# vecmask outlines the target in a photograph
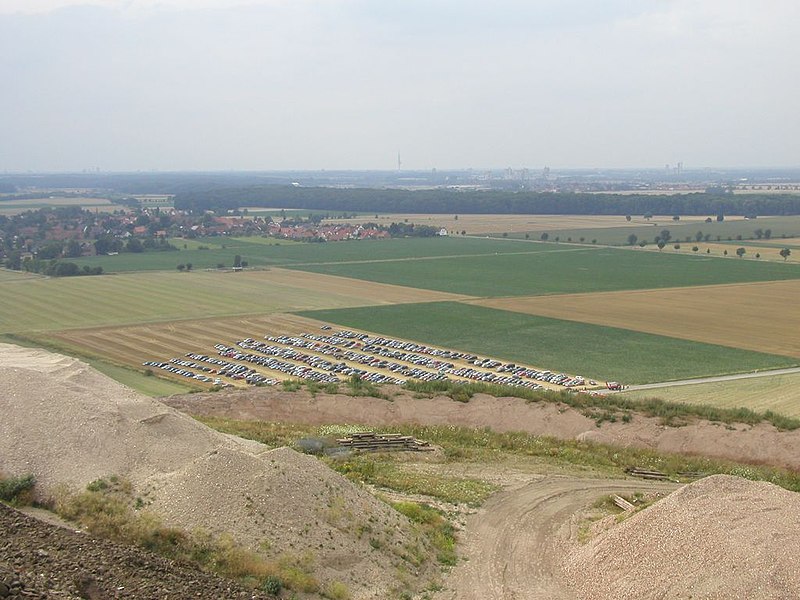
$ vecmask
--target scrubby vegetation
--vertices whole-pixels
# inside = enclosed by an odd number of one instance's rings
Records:
[[[551,469],[561,469],[614,476],[623,476],[627,468],[636,467],[661,471],[676,480],[683,480],[682,473],[729,474],[752,480],[767,481],[793,491],[800,491],[800,473],[788,469],[661,452],[651,449],[617,446],[574,440],[564,440],[518,432],[496,432],[486,428],[469,428],[453,426],[400,425],[391,427],[392,431],[424,440],[443,448],[445,462],[477,462],[500,463],[513,457],[524,457],[546,462]],[[442,500],[478,503],[487,497],[496,487],[482,480],[437,477],[406,468],[391,454],[353,455],[333,466],[346,473],[350,478],[401,492],[423,494]],[[218,418],[200,418],[204,423],[218,430],[256,440],[271,446],[284,445],[302,437],[324,436],[331,426],[320,427],[276,424]],[[366,426],[345,426],[349,430],[369,430]]]
[[[172,559],[191,562],[206,570],[276,595],[284,588],[298,592],[320,592],[320,584],[312,573],[313,557],[285,555],[270,559],[241,547],[228,536],[215,536],[203,531],[188,532],[164,525],[156,515],[134,508],[143,505],[142,499],[134,500],[130,483],[114,475],[90,483],[84,492],[75,494],[64,491],[57,495],[54,505],[56,512],[66,519],[77,523],[92,534],[124,543],[130,543]]]
[[[570,406],[595,419],[606,421],[624,420],[632,411],[646,416],[661,418],[665,425],[681,425],[692,419],[703,419],[716,422],[729,423],[757,424],[767,422],[782,430],[792,430],[800,428],[800,419],[792,418],[769,411],[759,412],[744,408],[725,408],[665,401],[657,398],[634,400],[616,394],[596,395],[538,390],[498,385],[480,382],[463,384],[451,381],[422,382],[410,381],[405,384],[406,389],[419,393],[446,395],[457,401],[466,402],[476,394],[481,393],[499,397],[504,396],[522,398],[531,402],[548,402]]]

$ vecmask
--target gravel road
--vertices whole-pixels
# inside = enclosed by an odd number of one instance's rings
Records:
[[[669,492],[677,488],[676,484],[625,480],[603,480],[560,477],[549,477],[517,489],[499,494],[490,499],[482,509],[468,520],[462,552],[464,558],[446,580],[446,587],[435,596],[435,600],[484,600],[488,598],[511,600],[539,598],[551,600],[574,600],[577,596],[562,574],[560,558],[566,541],[577,532],[573,516],[601,496],[613,493],[621,494],[658,491]]]

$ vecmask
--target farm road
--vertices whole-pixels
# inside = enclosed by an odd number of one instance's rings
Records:
[[[627,386],[624,391],[636,391],[654,389],[669,387],[711,383],[735,380],[768,377],[789,374],[800,373],[800,367],[793,367],[791,368],[780,369],[765,371],[761,371],[722,376],[672,381]]]
[[[435,600],[524,600],[532,599],[573,600],[576,596],[568,582],[564,580],[560,566],[560,557],[569,539],[575,535],[578,525],[573,517],[602,495],[660,491],[671,492],[678,488],[675,484],[626,480],[610,480],[561,477],[548,477],[516,489],[497,494],[489,500],[479,512],[469,518],[462,552],[465,557],[445,581],[445,588],[435,596]]]

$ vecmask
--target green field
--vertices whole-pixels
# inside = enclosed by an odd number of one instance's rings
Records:
[[[199,318],[243,314],[262,314],[334,306],[342,307],[369,304],[370,300],[357,295],[350,296],[274,283],[265,272],[237,273],[197,272],[182,273],[174,272],[124,274],[93,277],[47,278],[36,277],[29,280],[0,283],[0,333],[19,333]]]
[[[670,230],[672,241],[686,243],[689,236],[693,242],[698,231],[711,235],[710,241],[717,241],[717,235],[723,241],[740,235],[745,238],[755,237],[753,232],[757,229],[771,229],[773,242],[782,235],[789,237],[800,236],[800,216],[782,216],[778,217],[764,217],[753,220],[731,220],[720,222],[713,221],[709,223],[701,222],[685,223],[662,219],[655,223],[647,225],[617,227],[552,230],[539,230],[527,232],[532,239],[539,239],[542,233],[548,233],[551,242],[557,235],[563,243],[570,238],[576,243],[582,238],[588,243],[595,239],[600,245],[627,245],[630,234],[635,234],[639,240],[645,240],[650,244],[654,244],[654,238],[664,229]],[[525,232],[516,232],[508,236],[518,238],[523,236]]]
[[[218,237],[199,240],[170,240],[180,251],[162,252],[124,253],[114,256],[101,256],[70,259],[80,265],[101,266],[107,272],[174,270],[179,263],[192,263],[195,270],[216,268],[219,262],[230,268],[233,264],[235,255],[240,255],[251,267],[278,266],[297,264],[350,261],[407,259],[431,257],[549,251],[551,246],[539,243],[475,238],[419,238],[380,240],[365,240],[323,243],[301,243],[256,237],[252,238],[232,238]],[[198,246],[208,246],[207,250],[201,250]]]
[[[570,293],[691,286],[800,278],[800,266],[748,261],[736,261],[700,256],[679,255],[630,249],[590,248],[550,244],[537,244],[537,249],[543,246],[550,250],[531,254],[489,255],[431,260],[305,265],[295,267],[304,270],[394,284],[484,297]]]
[[[800,373],[773,375],[767,377],[744,379],[680,386],[676,386],[647,390],[625,392],[623,396],[638,400],[655,397],[670,401],[727,408],[746,407],[756,411],[769,411],[793,417],[800,417]]]
[[[644,383],[791,366],[797,363],[789,358],[613,328],[521,314],[459,303],[439,302],[336,310],[306,311],[300,315],[344,326],[499,358],[551,370],[582,375],[600,380],[618,380],[628,383]]]

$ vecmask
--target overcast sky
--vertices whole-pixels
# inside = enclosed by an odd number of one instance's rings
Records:
[[[482,167],[661,167],[683,161],[686,167],[800,166],[800,3],[796,0],[73,0],[0,0],[0,170],[144,170],[395,169],[398,150],[407,169]]]

